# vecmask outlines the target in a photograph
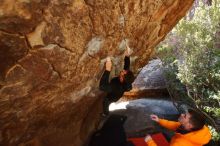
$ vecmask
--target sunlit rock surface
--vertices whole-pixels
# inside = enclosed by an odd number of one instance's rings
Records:
[[[133,51],[132,62],[132,70],[136,71],[148,62],[149,57],[153,51],[153,49],[185,14],[192,4],[193,0],[131,0],[127,1],[123,0],[118,1],[114,0],[14,0],[1,0],[0,5],[0,145],[21,145],[66,146],[70,145],[75,146],[81,146],[86,142],[91,133],[95,129],[101,110],[102,96],[98,89],[98,82],[101,76],[104,62],[107,55],[112,56],[115,64],[112,72],[117,74],[122,67],[123,54],[126,39]]]

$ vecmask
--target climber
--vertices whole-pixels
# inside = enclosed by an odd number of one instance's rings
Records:
[[[170,121],[163,119],[159,119],[157,115],[151,115],[151,119],[156,122],[160,124],[162,126],[168,129],[173,130],[175,131],[175,135],[171,138],[170,145],[171,146],[201,146],[206,144],[210,141],[211,137],[211,136],[210,132],[208,128],[205,124],[205,120],[204,117],[195,111],[191,109],[189,109],[187,113],[183,114],[181,114],[178,120],[178,122]],[[157,146],[157,144],[152,139],[150,135],[148,135],[145,137],[145,141],[148,145],[149,146]]]
[[[109,77],[112,66],[112,63],[110,57],[108,57],[105,66],[105,71],[102,76],[100,82],[99,86],[100,90],[107,92],[107,96],[104,98],[103,103],[103,112],[102,116],[106,116],[109,114],[109,110],[108,110],[110,103],[117,101],[121,97],[122,97],[124,92],[132,89],[132,83],[134,80],[134,76],[132,72],[129,68],[130,68],[130,59],[131,51],[127,44],[126,43],[126,48],[124,62],[124,68],[117,77],[114,77],[109,83]]]

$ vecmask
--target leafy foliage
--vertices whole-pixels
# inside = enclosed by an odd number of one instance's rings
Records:
[[[178,24],[167,37],[160,45],[157,50],[157,55],[161,58],[164,63],[166,67],[166,75],[169,81],[175,84],[169,87],[173,93],[178,91],[182,96],[181,97],[192,99],[197,107],[204,110],[209,114],[215,119],[220,117],[220,0],[210,1],[206,0],[200,1],[196,0],[192,9],[187,17],[179,22]],[[186,90],[180,89],[180,87],[184,86]],[[185,93],[179,92],[181,90]],[[179,96],[178,94],[173,96]]]

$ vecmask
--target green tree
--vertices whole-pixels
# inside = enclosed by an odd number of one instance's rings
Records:
[[[161,59],[164,63],[165,68],[166,72],[166,76],[169,82],[173,82],[173,86],[171,83],[170,89],[172,93],[180,93],[184,96],[178,96],[185,99],[190,98],[197,108],[204,110],[215,119],[218,119],[220,116],[220,0],[210,1],[204,1],[208,3],[205,3],[197,0],[189,14],[186,18],[181,20],[178,24],[167,37],[160,45],[157,50],[157,54]],[[184,92],[182,86],[186,87],[185,93],[179,92],[180,90]]]

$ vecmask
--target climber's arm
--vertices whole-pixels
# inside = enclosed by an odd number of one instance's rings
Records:
[[[112,90],[111,85],[110,87],[109,79],[110,71],[105,70],[105,71],[102,76],[101,81],[100,79],[99,89],[106,92],[111,92]]]
[[[129,70],[130,68],[130,56],[132,53],[132,51],[128,45],[126,41],[126,49],[124,55],[125,55],[124,62],[124,70]]]
[[[109,58],[108,57],[105,65],[105,69],[106,67],[105,71],[102,76],[99,84],[99,89],[106,92],[111,92],[112,90],[111,86],[109,82],[109,78],[112,65],[111,59]]]
[[[124,62],[124,70],[129,70],[130,66],[130,57],[126,56],[125,55]]]

